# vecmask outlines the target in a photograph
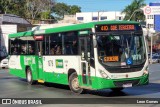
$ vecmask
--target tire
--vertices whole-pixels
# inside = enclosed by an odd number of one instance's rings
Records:
[[[121,87],[119,88],[111,88],[111,90],[115,92],[119,92],[123,90],[125,88]]]
[[[35,84],[35,80],[34,82],[32,75],[32,72],[30,68],[27,68],[26,77],[28,84],[31,85]]]
[[[72,73],[69,77],[69,86],[71,91],[75,93],[81,94],[83,91],[83,89],[79,87],[78,78],[77,74],[76,73],[75,71],[74,73]]]

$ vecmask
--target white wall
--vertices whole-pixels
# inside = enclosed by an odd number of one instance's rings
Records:
[[[146,36],[146,35],[150,36],[154,35],[155,32],[154,27],[154,15],[146,15],[145,13],[145,19],[146,17],[145,21],[146,19],[146,28],[143,28],[144,35]]]
[[[1,42],[0,49],[0,57],[4,57],[4,56],[8,55],[8,35],[12,33],[16,33],[17,31],[17,25],[0,25],[0,32],[1,30],[0,35],[1,38],[0,41],[1,39],[0,44]]]
[[[154,26],[151,26],[151,25],[154,25],[154,15],[146,15],[146,25],[148,27],[148,25],[149,25],[149,28],[153,28]],[[150,25],[149,24],[150,24]]]
[[[125,16],[125,14],[121,14],[121,12],[110,11],[108,12],[86,12],[76,13],[76,18],[77,21],[78,19],[77,18],[79,17],[83,17],[83,20],[80,20],[78,21],[85,22],[98,21],[98,20],[92,20],[92,17],[98,17],[99,15],[99,21],[100,19],[101,21],[101,17],[107,17],[106,21],[107,20],[119,20],[119,18],[120,16],[122,21],[123,20]]]

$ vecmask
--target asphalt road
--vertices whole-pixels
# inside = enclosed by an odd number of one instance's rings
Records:
[[[116,93],[115,93],[108,89],[104,90],[96,91],[86,91],[86,93],[82,94],[75,94],[70,91],[68,86],[53,84],[41,84],[31,85],[33,86],[28,85],[25,79],[21,79],[13,76],[9,74],[7,69],[1,69],[0,72],[0,98],[160,98],[160,64],[152,64],[154,65],[150,65],[149,69],[150,75],[150,81],[149,85],[143,86],[133,87],[124,89],[122,92]],[[128,106],[132,107],[137,106],[158,107],[160,106],[160,103],[159,105],[151,104],[147,105],[138,104],[134,105],[122,105],[128,107]],[[56,106],[70,107],[70,105],[62,104],[60,105],[53,105]],[[107,105],[99,105],[95,104],[97,105],[92,105],[92,107],[102,106],[103,107]],[[109,104],[108,106],[112,107],[117,106],[116,104],[112,105]],[[88,105],[78,104],[80,105],[75,105],[78,106],[90,106]],[[11,105],[2,105],[6,107],[10,106]],[[15,106],[16,107],[18,106],[16,105],[12,105],[11,107]],[[42,107],[42,106],[47,107],[44,105],[39,105]],[[46,105],[49,106],[54,106],[52,105]],[[20,107],[22,106],[20,105],[19,105]],[[28,105],[23,105],[26,106]]]

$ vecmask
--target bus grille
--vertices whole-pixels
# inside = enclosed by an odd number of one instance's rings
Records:
[[[138,84],[140,80],[138,79],[136,80],[132,80],[120,81],[114,81],[115,86],[118,87],[123,87],[124,84],[132,83],[132,87],[133,86],[139,85]]]
[[[113,69],[105,68],[109,71],[107,72],[114,73],[127,73],[132,72],[141,71],[143,67],[139,67],[137,68],[111,68]]]

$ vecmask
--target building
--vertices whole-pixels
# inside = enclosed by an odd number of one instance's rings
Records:
[[[110,20],[123,20],[125,16],[125,14],[120,13],[122,12],[114,11],[103,12],[105,11],[101,12],[86,12],[76,13],[76,20],[82,22],[88,22],[95,21]]]
[[[76,15],[64,15],[64,19],[57,22],[60,23],[74,23],[72,24],[77,23],[81,23],[77,20],[76,19]]]
[[[9,14],[0,14],[0,61],[4,56],[5,58],[8,54],[8,35],[12,33],[20,32],[28,30],[30,30],[32,27],[31,23],[26,20],[25,19],[15,15]]]
[[[149,29],[153,32],[160,32],[160,14],[158,15],[148,14],[150,15],[146,15],[146,27]],[[160,6],[160,3],[149,3],[149,5],[150,7],[155,6]]]
[[[71,25],[79,23],[82,23],[76,20],[76,15],[64,15],[64,16],[63,20],[58,21],[57,23],[51,24],[33,24],[36,26],[32,28],[32,31],[37,30],[51,28],[63,26]]]

